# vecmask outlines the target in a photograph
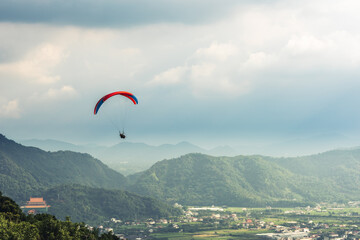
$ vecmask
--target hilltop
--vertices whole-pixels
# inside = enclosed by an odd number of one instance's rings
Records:
[[[220,205],[257,207],[262,206],[299,206],[324,201],[337,201],[342,202],[357,199],[360,195],[360,176],[359,172],[360,160],[360,150],[351,150],[343,151],[339,150],[300,158],[273,158],[262,156],[217,157],[201,154],[190,154],[174,159],[160,161],[146,171],[129,177],[133,184],[131,188],[137,192],[172,202],[177,201],[182,204],[197,205]]]

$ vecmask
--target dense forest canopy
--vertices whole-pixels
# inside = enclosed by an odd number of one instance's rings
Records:
[[[217,157],[201,154],[190,154],[174,159],[161,161],[155,164],[148,170],[130,177],[132,184],[130,190],[172,202],[176,201],[187,205],[210,205],[251,206],[255,207],[264,206],[294,206],[309,205],[319,202],[344,202],[360,198],[360,149],[338,150],[310,156],[295,158],[273,158],[262,156]]]
[[[0,238],[5,240],[10,239],[19,240],[23,239],[32,240],[78,240],[82,239],[97,240],[106,240],[119,239],[110,233],[103,234],[99,236],[98,230],[92,231],[87,228],[84,223],[72,223],[69,218],[65,221],[59,221],[53,216],[48,214],[26,215],[22,212],[20,208],[12,199],[5,196],[4,197],[0,191]]]

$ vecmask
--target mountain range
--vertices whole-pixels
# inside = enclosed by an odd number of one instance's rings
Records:
[[[342,201],[350,199],[351,195],[344,196],[339,186],[329,178],[322,178],[311,175],[303,175],[289,169],[276,162],[276,159],[260,156],[217,157],[201,154],[189,154],[179,158],[160,161],[144,172],[131,176],[131,190],[137,192],[171,202],[176,201],[186,205],[219,205],[256,207],[263,206],[289,206],[310,205],[315,202],[330,200]],[[360,196],[359,188],[354,196]]]
[[[344,202],[352,200],[357,200],[360,196],[360,148],[335,150],[308,156],[288,158],[277,158],[257,155],[228,157],[217,157],[201,154],[190,154],[174,159],[160,161],[144,172],[128,177],[129,181],[132,185],[133,191],[169,201],[177,201],[183,204],[198,205],[210,205],[249,206],[291,206],[312,204],[316,202]]]
[[[271,206],[301,206],[310,205],[320,202],[344,202],[358,199],[360,195],[360,148],[342,149],[307,156],[287,158],[280,158],[257,155],[226,157],[213,156],[200,153],[191,153],[175,158],[158,161],[146,170],[126,177],[108,167],[100,161],[87,154],[67,151],[46,152],[37,148],[23,146],[0,135],[0,191],[16,199],[23,200],[29,196],[29,192],[37,191],[50,198],[55,203],[61,204],[62,191],[68,193],[66,199],[82,199],[79,206],[73,205],[76,209],[81,209],[82,205],[100,212],[105,215],[117,203],[110,201],[111,205],[107,208],[100,210],[89,198],[98,199],[103,194],[117,195],[117,192],[106,193],[102,191],[123,191],[134,192],[136,196],[143,195],[170,203],[177,202],[184,205],[221,205],[250,207]],[[143,151],[141,145],[123,144],[124,149],[128,145],[128,151]],[[164,213],[168,208],[166,204],[157,202],[164,211],[158,211]],[[120,154],[127,155],[126,148]],[[132,197],[124,197],[133,202]],[[91,219],[95,216],[91,215],[85,215]]]
[[[98,222],[108,217],[116,216],[129,219],[136,217],[143,218],[166,216],[179,213],[161,201],[127,192],[123,190],[127,184],[127,179],[121,174],[116,171],[111,169],[99,160],[87,154],[68,151],[47,152],[37,148],[24,146],[13,141],[0,134],[0,190],[3,194],[12,198],[20,205],[25,203],[30,197],[39,196],[44,196],[47,201],[51,204],[50,212],[56,216],[62,218],[69,216],[78,221],[89,222]]]
[[[227,145],[218,146],[211,149],[206,149],[185,141],[177,144],[166,144],[155,146],[143,143],[135,143],[124,141],[111,146],[104,146],[96,144],[85,144],[81,145],[50,139],[46,140],[30,139],[17,141],[24,145],[37,147],[47,151],[53,151],[66,150],[90,154],[103,162],[115,170],[127,176],[139,172],[146,170],[159,160],[176,158],[189,153],[201,153],[213,156],[230,156],[259,154],[280,157],[311,155],[332,150],[356,145],[360,140],[337,133],[328,133],[326,134],[315,134],[311,136],[307,136],[270,142],[257,143],[252,141],[240,143],[235,143],[231,146]]]
[[[210,154],[216,156],[224,155],[231,156],[236,156],[236,151],[228,146],[221,146],[208,150],[187,142],[181,142],[177,144],[165,144],[157,146],[154,146],[143,143],[122,142],[112,146],[86,145],[78,145],[66,142],[54,140],[42,140],[32,139],[30,140],[22,140],[21,143],[27,146],[32,146],[37,147],[46,151],[51,151],[68,150],[77,152],[88,153],[102,161],[110,167],[125,175],[128,175],[146,170],[158,161],[165,159],[169,159],[181,156],[190,153],[199,153]]]
[[[0,184],[2,192],[16,200],[23,199],[34,191],[61,184],[76,183],[88,186],[108,188],[111,189],[122,189],[126,184],[126,178],[122,175],[88,154],[79,153],[68,151],[46,152],[40,149],[33,147],[26,147],[6,138],[6,137],[0,134]]]

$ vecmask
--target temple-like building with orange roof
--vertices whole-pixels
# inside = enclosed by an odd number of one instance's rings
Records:
[[[35,214],[39,212],[41,213],[46,212],[47,212],[50,205],[47,205],[45,201],[44,201],[42,197],[36,198],[34,198],[30,197],[30,201],[27,201],[27,203],[25,206],[21,206],[21,209],[23,209],[23,211],[28,213],[29,214]]]

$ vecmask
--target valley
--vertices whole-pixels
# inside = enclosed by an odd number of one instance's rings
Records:
[[[190,153],[174,158],[158,161],[146,170],[132,175],[125,176],[109,167],[89,154],[69,151],[62,151],[51,152],[28,146],[24,146],[1,135],[0,140],[0,191],[22,205],[31,197],[43,197],[50,206],[47,213],[55,216],[61,220],[71,219],[76,222],[84,222],[106,234],[113,233],[120,237],[131,239],[135,236],[152,239],[257,239],[285,237],[319,239],[334,236],[340,238],[357,237],[360,211],[358,207],[360,175],[360,148],[334,150],[314,155],[292,158],[279,158],[257,155],[240,155],[232,157],[223,156],[219,157],[200,153]]]
[[[338,204],[334,203],[319,205],[313,207],[281,208],[245,208],[211,207],[189,207],[185,210],[183,215],[177,218],[140,221],[132,221],[124,222],[120,220],[112,219],[106,222],[101,226],[104,231],[112,231],[116,234],[125,238],[134,237],[138,237],[142,239],[254,239],[316,239],[358,239],[360,236],[360,209],[358,205],[348,204]]]

